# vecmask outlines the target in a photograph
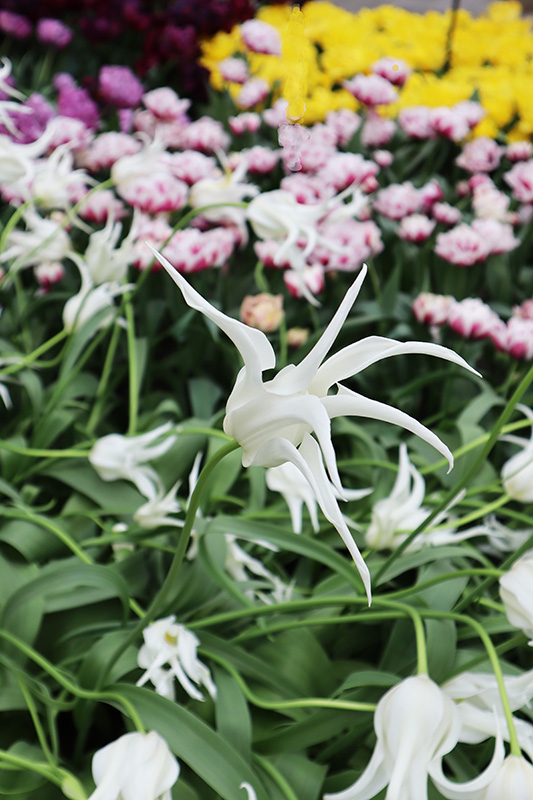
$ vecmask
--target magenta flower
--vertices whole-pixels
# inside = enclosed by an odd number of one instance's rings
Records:
[[[118,108],[132,108],[140,104],[144,91],[143,85],[129,68],[124,66],[110,65],[101,68],[99,73],[98,84],[99,93],[104,101]]]
[[[22,15],[12,12],[3,9],[0,13],[0,31],[17,39],[26,39],[32,34],[32,25],[29,19]]]
[[[59,49],[63,49],[71,42],[73,35],[72,30],[58,19],[48,18],[41,18],[37,24],[37,38],[43,44],[51,46]]]

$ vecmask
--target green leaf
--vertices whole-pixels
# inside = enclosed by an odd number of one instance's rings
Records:
[[[243,794],[239,787],[242,781],[246,781],[253,785],[257,795],[257,800],[269,800],[259,778],[244,758],[223,738],[197,716],[181,706],[147,689],[136,687],[126,684],[116,684],[109,688],[128,699],[135,707],[147,729],[157,731],[166,741],[179,760],[183,761],[225,800],[243,800]]]
[[[457,633],[455,624],[453,620],[425,620],[427,653],[428,653],[428,671],[430,676],[438,683],[442,683],[449,675],[454,665],[456,652],[457,638]]]
[[[58,463],[47,467],[41,474],[54,478],[76,490],[90,499],[98,506],[104,508],[111,513],[133,513],[145,500],[135,488],[124,481],[103,482],[89,463],[83,460],[69,459],[68,464]]]
[[[240,688],[231,675],[221,668],[215,665],[214,670],[214,679],[217,689],[216,706],[215,704],[217,731],[249,762],[251,757],[251,738],[252,730],[250,714],[246,700]]]
[[[27,583],[11,595],[3,609],[0,621],[4,627],[17,633],[16,622],[26,605],[37,600],[44,601],[46,612],[79,607],[88,603],[116,597],[120,600],[125,618],[128,611],[128,586],[120,575],[103,566],[79,564],[69,558],[68,562],[56,563],[42,569],[40,575]]]

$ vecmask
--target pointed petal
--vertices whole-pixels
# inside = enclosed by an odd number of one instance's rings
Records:
[[[320,396],[326,395],[328,390],[332,385],[360,372],[372,364],[383,359],[397,355],[414,354],[430,355],[450,361],[463,367],[476,375],[481,375],[474,369],[460,356],[451,349],[436,344],[412,341],[402,343],[383,337],[371,336],[344,348],[330,358],[318,369],[316,377],[310,385],[309,390]]]
[[[333,486],[328,479],[322,458],[322,454],[319,445],[312,436],[306,434],[299,449],[282,437],[275,437],[266,442],[256,455],[260,462],[267,460],[271,462],[280,463],[290,461],[300,470],[311,486],[316,495],[317,501],[324,515],[334,526],[342,538],[354,561],[362,579],[369,602],[371,598],[370,575],[368,568],[344,520],[336,499]]]
[[[348,290],[339,307],[319,340],[303,360],[296,367],[283,370],[271,381],[272,391],[283,393],[289,392],[298,392],[306,388],[313,381],[321,363],[332,346],[358,295],[367,272],[367,266],[363,265],[359,274],[353,284]]]
[[[360,416],[392,423],[400,426],[427,442],[446,458],[449,464],[449,472],[453,466],[453,455],[447,446],[434,433],[412,417],[401,411],[385,404],[365,397],[340,385],[338,394],[322,398],[322,403],[327,409],[330,418],[348,415]]]
[[[465,783],[454,783],[443,775],[441,759],[435,759],[429,766],[428,771],[432,780],[441,793],[449,800],[483,800],[487,788],[493,782],[501,768],[505,755],[502,738],[498,734],[492,759],[487,768],[476,778]]]
[[[149,248],[179,288],[187,304],[192,308],[202,313],[219,327],[233,342],[241,354],[248,372],[259,380],[261,372],[275,367],[275,356],[274,351],[267,337],[262,331],[252,328],[237,320],[230,318],[206,301],[183,277],[170,263],[167,259],[155,250],[150,244],[146,243]]]
[[[385,753],[382,745],[378,740],[369,763],[363,773],[353,785],[338,793],[324,795],[323,800],[372,800],[388,783],[390,770],[385,767]]]

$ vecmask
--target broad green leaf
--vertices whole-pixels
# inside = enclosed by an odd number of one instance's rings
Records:
[[[260,780],[247,761],[223,738],[197,716],[185,708],[147,689],[136,687],[126,684],[117,684],[109,687],[128,699],[135,707],[147,729],[157,731],[169,744],[170,749],[225,800],[243,800],[243,795],[239,787],[243,780],[254,786],[258,800],[269,800]]]
[[[454,665],[456,652],[457,640],[457,632],[455,623],[451,620],[425,620],[426,636],[426,642],[428,657],[428,671],[430,676],[438,683],[442,683],[449,675]]]
[[[9,545],[23,556],[29,562],[37,562],[63,555],[68,552],[64,544],[50,532],[30,521],[17,519],[3,521],[0,531],[0,541]]]
[[[454,545],[435,547],[427,546],[417,551],[410,553],[403,553],[398,557],[395,560],[380,578],[377,585],[381,585],[404,573],[416,568],[424,564],[444,559],[463,558],[471,558],[483,564],[483,555],[476,553],[474,548],[468,546]],[[423,533],[419,535],[423,538]]]
[[[46,612],[54,611],[82,606],[86,603],[117,597],[122,604],[124,616],[128,613],[128,586],[120,576],[104,566],[80,564],[69,559],[68,562],[55,563],[42,570],[40,575],[27,583],[11,595],[3,609],[0,619],[3,626],[16,632],[15,621],[28,604],[38,600],[44,601]],[[82,591],[89,588],[91,592]]]
[[[371,686],[379,686],[389,688],[397,684],[400,680],[399,676],[393,673],[375,670],[361,670],[350,674],[336,691],[335,694],[337,696],[350,689]]]
[[[248,762],[251,757],[251,738],[252,730],[250,714],[247,703],[240,688],[231,675],[221,668],[215,665],[213,672],[214,681],[217,687],[217,694],[215,706],[217,730]]]
[[[92,500],[100,507],[104,508],[111,513],[124,514],[133,513],[146,499],[131,485],[123,481],[106,482],[101,480],[90,464],[80,459],[69,460],[68,464],[61,462],[46,467],[41,474],[54,478],[69,486]]]
[[[286,753],[276,758],[274,763],[276,767],[284,776],[299,798],[305,798],[305,800],[317,800],[322,796],[321,789],[325,776],[328,770],[327,765],[318,764],[298,753]]]

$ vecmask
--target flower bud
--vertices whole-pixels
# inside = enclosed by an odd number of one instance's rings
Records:
[[[282,306],[282,295],[272,295],[268,293],[261,293],[255,296],[249,295],[245,297],[242,303],[240,311],[241,320],[251,327],[256,328],[266,333],[272,332],[278,329],[284,316],[284,312]]]

